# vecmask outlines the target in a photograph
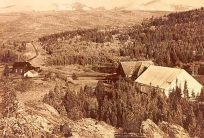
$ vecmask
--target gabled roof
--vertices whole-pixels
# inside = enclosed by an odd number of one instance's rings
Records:
[[[135,71],[137,71],[137,75],[140,75],[142,72],[144,67],[147,67],[154,64],[152,61],[130,61],[126,62],[122,62],[120,63],[124,72],[124,74],[128,76],[132,76]]]
[[[13,65],[14,68],[21,67],[28,67],[32,65],[28,62],[15,62]]]
[[[142,84],[149,85],[151,84],[151,86],[157,87],[165,89],[169,87],[173,81],[177,79],[178,75],[184,71],[183,69],[173,68],[157,66],[150,65],[152,66],[149,66],[147,70],[138,77],[135,81]]]
[[[30,70],[25,73],[25,74],[30,72],[30,73],[34,74],[38,74],[39,73],[34,70]]]
[[[140,66],[141,63],[137,62],[132,62],[134,61],[130,62],[122,62],[120,63],[122,68],[125,75],[129,76],[133,74],[135,70],[136,66]]]

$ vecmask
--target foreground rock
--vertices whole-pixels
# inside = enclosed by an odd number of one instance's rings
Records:
[[[0,118],[0,137],[13,137],[17,138],[22,137],[36,137],[34,138],[49,137],[55,138],[62,137],[68,137],[72,136],[74,138],[82,138],[80,137],[87,138],[110,138],[114,137],[115,130],[114,127],[110,126],[103,122],[99,122],[93,119],[88,118],[76,121],[71,120],[66,117],[61,116],[56,109],[51,106],[47,104],[41,103],[30,103],[28,104],[18,103],[15,115],[13,116],[7,116],[3,118]]]
[[[41,103],[39,105],[33,104],[26,106],[22,103],[18,103],[18,106],[16,111],[15,116],[5,117],[0,119],[0,137],[39,137],[53,135],[54,130],[62,124],[62,119],[56,119],[60,117],[56,110],[48,105]]]
[[[166,122],[163,122],[158,126],[152,121],[150,119],[146,119],[148,120],[142,122],[141,129],[142,132],[145,137],[152,138],[190,138],[190,137],[186,130],[180,126],[178,125],[173,125]]]
[[[188,133],[184,128],[178,125],[172,125],[166,122],[162,122],[159,126],[161,130],[168,134],[170,136],[168,137],[175,138],[190,138],[189,134]]]
[[[148,119],[147,120],[142,122],[141,129],[142,132],[145,137],[152,138],[166,138],[169,136],[161,130],[152,120]]]
[[[70,124],[70,127],[73,133],[73,138],[82,138],[80,137],[87,138],[114,138],[114,135],[116,131],[116,129],[110,125],[107,124],[101,121],[97,121],[93,119],[89,118],[85,118],[87,119],[81,119],[83,120],[76,121]]]

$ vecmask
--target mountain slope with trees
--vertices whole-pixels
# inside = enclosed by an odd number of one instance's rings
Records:
[[[74,48],[81,43],[84,42],[83,46],[86,48],[93,48],[93,45],[97,44],[101,47],[105,45],[105,48],[110,50],[105,52],[105,55],[114,54],[113,58],[108,60],[112,62],[123,59],[128,60],[141,60],[150,59],[155,61],[158,65],[173,66],[181,66],[184,64],[203,60],[204,41],[203,43],[204,29],[203,27],[204,23],[204,8],[198,9],[184,12],[174,13],[160,17],[147,19],[143,21],[141,25],[137,25],[124,27],[120,28],[113,28],[81,30],[81,29],[74,31],[68,31],[60,33],[50,35],[42,37],[39,40],[46,49],[48,53],[55,55],[55,59],[51,60],[59,60],[64,58],[60,57],[56,57],[56,55],[60,55],[56,52],[63,48],[69,49],[71,48],[65,45],[70,45],[71,41],[75,44]],[[80,58],[80,60],[95,59],[91,57],[87,57],[90,56],[86,54],[81,57],[76,57],[76,59]],[[116,43],[118,48],[113,51],[111,46]],[[83,49],[79,49],[75,50],[83,53]],[[90,64],[88,61],[84,63]],[[60,45],[64,42],[63,46]],[[88,53],[85,50],[84,53]],[[68,61],[67,64],[71,64]],[[81,64],[78,61],[77,64]],[[66,62],[62,62],[63,64]]]
[[[199,9],[185,12],[176,13],[172,13],[166,16],[158,18],[152,18],[143,23],[141,26],[135,26],[128,30],[119,37],[121,41],[127,41],[128,37],[132,43],[123,47],[120,52],[123,57],[129,55],[134,58],[142,57],[144,58],[151,59],[153,58],[158,64],[171,66],[172,65],[178,65],[182,63],[187,63],[195,61],[199,61],[203,59],[203,55],[204,41],[203,43],[204,35],[204,27],[203,29],[204,21],[204,8]]]

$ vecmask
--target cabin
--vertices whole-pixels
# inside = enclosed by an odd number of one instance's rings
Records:
[[[113,82],[114,83],[119,80],[119,78],[118,74],[114,73],[115,74],[108,75],[106,76],[103,82],[108,83],[106,84],[111,84]]]
[[[161,89],[165,94],[167,96],[169,96],[169,93],[178,86],[183,92],[184,90],[185,84],[187,84],[187,89],[189,93],[189,97],[192,97],[194,92],[195,96],[199,95],[202,89],[202,85],[187,72],[183,69],[166,67],[158,66],[151,65],[134,81],[137,83],[141,86],[140,89],[144,92],[148,92],[148,87],[153,87]]]
[[[38,77],[38,72],[37,72],[34,70],[31,70],[27,71],[25,74],[24,72],[24,77],[29,78],[30,78]]]
[[[119,66],[116,72],[118,72],[116,73],[122,77],[126,78],[130,78],[134,80],[135,79],[141,75],[150,65],[154,65],[155,64],[151,61],[132,61],[128,62],[120,62]]]
[[[23,74],[30,70],[35,70],[35,66],[34,68],[29,62],[16,62],[13,64],[12,73],[14,73],[20,75],[25,75]]]

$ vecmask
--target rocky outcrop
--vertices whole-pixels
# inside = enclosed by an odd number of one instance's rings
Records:
[[[190,138],[190,137],[187,131],[182,127],[178,125],[173,125],[166,122],[162,122],[159,126],[159,127],[163,132],[167,133],[169,137],[174,138]]]
[[[68,137],[72,136],[73,138],[77,138],[81,137],[86,138],[110,138],[114,137],[115,129],[115,128],[103,122],[100,122],[93,119],[87,118],[76,121],[71,120],[66,117],[61,116],[56,109],[49,105],[48,104],[36,102],[37,103],[30,103],[25,105],[24,103],[19,103],[17,104],[17,108],[14,116],[7,116],[3,118],[0,118],[0,137],[13,137],[17,138],[22,137],[33,137],[37,138],[44,137]]]
[[[106,123],[101,121],[97,121],[93,119],[89,118],[85,118],[87,119],[78,120],[80,121],[75,121],[70,124],[70,127],[72,131],[73,138],[77,138],[81,137],[86,138],[114,138],[114,135],[116,131],[116,129],[110,125],[106,124]]]
[[[50,106],[42,103],[29,105],[30,106],[26,106],[22,103],[18,103],[18,104],[15,115],[14,116],[6,117],[0,119],[0,137],[37,137],[53,135],[54,130],[62,124],[62,120],[60,119],[56,110]]]
[[[145,137],[152,138],[166,138],[169,136],[161,130],[152,120],[148,119],[147,120],[142,122],[141,129],[142,132]]]
[[[185,129],[178,125],[170,124],[168,122],[164,122],[160,123],[160,125],[158,126],[152,121],[150,119],[146,119],[148,120],[142,122],[141,129],[142,132],[145,137],[152,138],[190,138],[189,134],[188,133]]]
[[[9,81],[8,86],[4,84],[7,83],[6,81],[2,80],[0,80],[0,117],[7,116],[13,115],[12,114],[14,111],[15,113],[17,101],[16,99],[16,95],[15,91],[13,91],[12,87],[7,87],[9,86],[13,85],[12,84],[11,85]],[[9,111],[9,115],[8,113]]]

